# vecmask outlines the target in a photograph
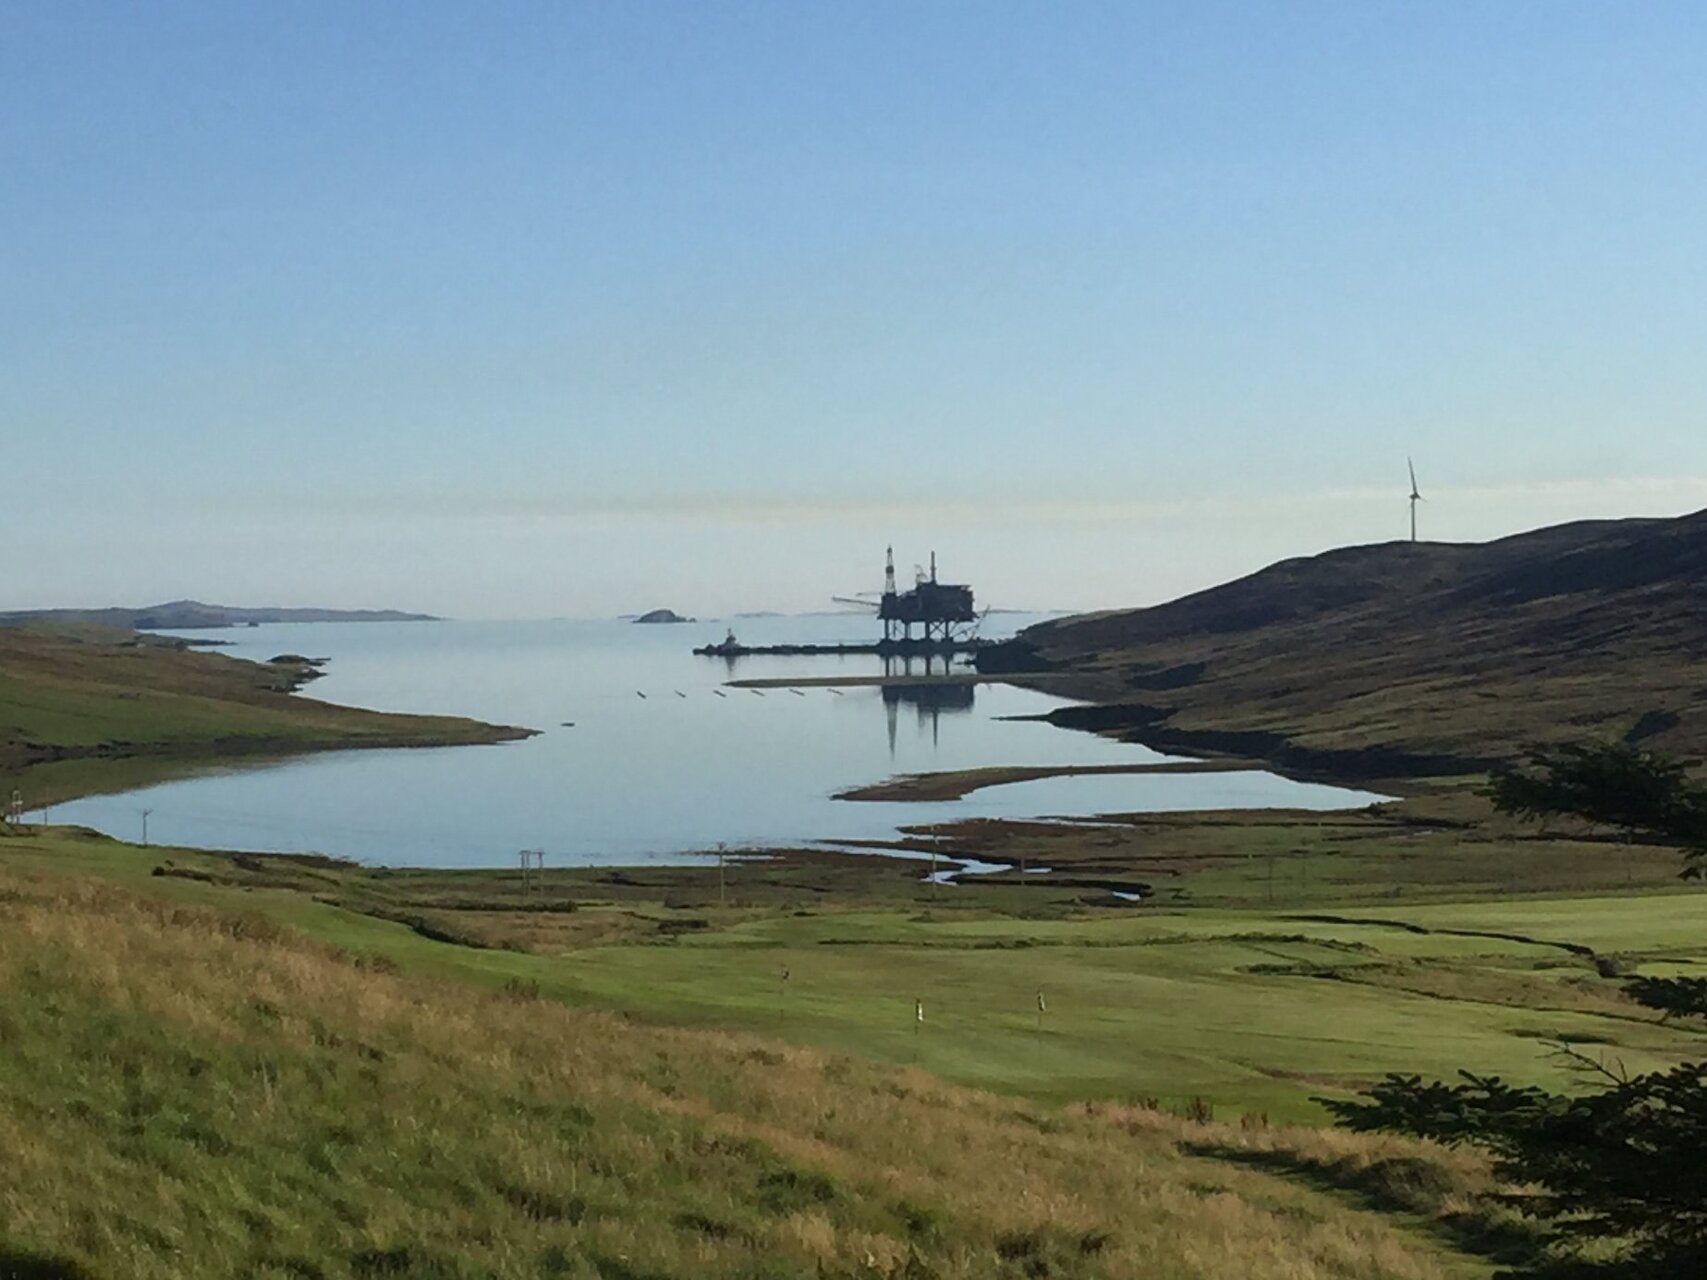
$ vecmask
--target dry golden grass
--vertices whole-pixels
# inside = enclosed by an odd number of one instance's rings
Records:
[[[1473,1200],[1486,1176],[1466,1159],[1419,1147],[1340,1134],[1195,1123],[1145,1110],[1094,1104],[1051,1112],[902,1070],[739,1035],[646,1026],[513,993],[497,995],[398,974],[265,923],[169,903],[83,878],[2,870],[0,878],[0,1265],[52,1261],[64,1276],[233,1276],[937,1277],[1040,1276],[1250,1277],[1254,1280],[1426,1280],[1487,1274],[1426,1223]],[[1404,1225],[1358,1203],[1354,1179],[1332,1192],[1313,1165],[1375,1165],[1403,1159],[1420,1194]]]
[[[1047,669],[1047,690],[1106,703],[1103,709],[1073,708],[1056,716],[1109,729],[1124,725],[1152,745],[1286,760],[1291,766],[1366,777],[1481,772],[1475,761],[1516,758],[1532,743],[1621,736],[1652,711],[1643,742],[1671,754],[1698,755],[1707,739],[1707,708],[1692,697],[1700,682],[1700,660],[1693,641],[1699,610],[1699,566],[1707,538],[1707,517],[1697,514],[1676,519],[1587,522],[1542,529],[1485,544],[1392,543],[1334,549],[1317,556],[1282,561],[1251,575],[1153,607],[1050,620],[1025,629],[1013,644],[984,650],[977,659],[983,671]]]

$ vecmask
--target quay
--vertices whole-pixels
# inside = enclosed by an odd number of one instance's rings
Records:
[[[946,656],[975,652],[989,642],[971,638],[958,640],[948,639],[895,638],[866,643],[748,645],[727,641],[695,648],[693,652],[700,656],[735,658],[754,656],[832,656],[855,655],[900,656]]]

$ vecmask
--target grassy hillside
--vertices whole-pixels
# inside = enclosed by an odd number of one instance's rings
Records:
[[[1448,1077],[1461,1066],[1566,1088],[1572,1077],[1552,1046],[1571,1041],[1617,1057],[1633,1070],[1699,1057],[1706,1040],[1628,1003],[1613,972],[1672,972],[1707,960],[1707,895],[1677,888],[1674,853],[1662,879],[1647,873],[1621,897],[1352,898],[1282,879],[1276,905],[1209,909],[1087,905],[1083,891],[1041,884],[932,889],[911,868],[883,859],[851,857],[734,866],[720,891],[715,869],[551,869],[530,892],[515,871],[370,870],[321,860],[139,849],[102,838],[52,832],[0,837],[0,867],[94,874],[182,904],[243,910],[416,972],[497,988],[519,982],[549,998],[670,1023],[747,1031],[929,1070],[948,1079],[1046,1102],[1154,1097],[1175,1108],[1200,1098],[1225,1117],[1256,1110],[1277,1119],[1320,1120],[1312,1094],[1346,1094],[1398,1067]],[[915,998],[927,1008],[923,1026],[913,1020]]]
[[[528,982],[491,990],[406,975],[388,960],[311,941],[256,915],[236,915],[59,872],[23,870],[0,862],[0,1151],[0,1275],[40,1277],[580,1277],[627,1280],[703,1277],[1096,1277],[1425,1280],[1488,1275],[1490,1267],[1453,1250],[1453,1242],[1522,1244],[1480,1200],[1487,1179],[1467,1156],[1336,1134],[1188,1122],[1141,1106],[1099,1104],[1054,1110],[943,1084],[930,1075],[735,1034],[662,1028],[543,1000]]]
[[[258,664],[191,649],[175,641],[98,627],[0,626],[0,787],[19,785],[23,770],[57,761],[108,762],[143,756],[227,756],[239,753],[285,753],[312,749],[501,741],[527,732],[459,718],[395,715],[335,706],[291,694],[312,669],[300,660]],[[100,787],[87,766],[80,771],[63,771],[53,786],[28,786],[30,802]]]
[[[1072,689],[1101,705],[1062,713],[1062,722],[1131,735],[1160,746],[1262,757],[1343,777],[1470,771],[1513,756],[1530,742],[1635,734],[1650,747],[1698,756],[1707,745],[1707,512],[1674,520],[1630,520],[1563,525],[1480,545],[1394,543],[1343,549],[1278,564],[1249,577],[1156,607],[1055,620],[1026,629],[1013,643],[980,654],[980,668],[1007,670],[1046,669],[1079,675]]]

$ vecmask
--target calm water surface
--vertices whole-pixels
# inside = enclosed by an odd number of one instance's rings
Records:
[[[898,825],[976,816],[1019,817],[1215,807],[1350,807],[1378,797],[1254,773],[1063,778],[989,788],[948,804],[855,803],[831,800],[832,792],[899,773],[984,766],[1139,762],[1164,758],[1145,749],[1043,724],[1002,719],[1045,712],[1064,700],[1002,685],[929,690],[902,698],[878,688],[745,691],[721,687],[729,678],[881,674],[878,657],[751,659],[737,665],[690,654],[732,625],[745,643],[869,640],[875,624],[862,618],[839,615],[651,626],[609,621],[468,622],[275,625],[209,634],[234,642],[224,653],[262,659],[289,651],[330,658],[326,676],[308,690],[317,698],[386,710],[456,714],[543,730],[535,739],[493,746],[342,752],[206,776],[55,807],[53,817],[137,839],[146,807],[151,842],[199,847],[330,853],[390,865],[463,866],[513,864],[519,848],[543,848],[549,864],[680,862],[723,841],[734,846],[893,837]],[[1036,619],[1010,614],[984,633],[998,636]]]

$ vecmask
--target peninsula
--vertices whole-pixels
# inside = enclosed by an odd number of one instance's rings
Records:
[[[289,654],[261,664],[197,650],[183,640],[117,628],[37,624],[0,626],[0,788],[22,790],[26,803],[59,802],[77,795],[124,788],[229,761],[233,756],[264,757],[334,749],[494,743],[531,736],[535,731],[456,717],[393,714],[335,705],[295,695],[295,690],[318,673],[317,661]]]
[[[0,613],[0,625],[34,622],[90,624],[146,630],[155,629],[170,630],[220,628],[287,622],[364,622],[439,621],[434,615],[387,610],[344,610],[315,608],[239,607],[204,603],[192,600],[181,600],[140,607],[108,607],[88,609],[51,609]]]

